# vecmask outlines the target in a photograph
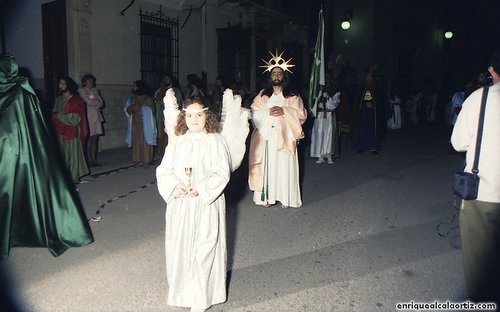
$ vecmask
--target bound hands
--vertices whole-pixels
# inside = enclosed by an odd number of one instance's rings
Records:
[[[186,186],[181,182],[180,182],[176,185],[176,189],[179,195],[187,196],[191,196],[194,197],[199,195],[199,194],[194,186]]]
[[[278,106],[274,106],[270,108],[270,116],[277,117],[284,115],[284,111],[282,107]]]

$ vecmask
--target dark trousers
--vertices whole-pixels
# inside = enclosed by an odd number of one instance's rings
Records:
[[[464,200],[460,214],[460,226],[465,280],[470,301],[483,302],[495,302],[500,303],[500,203],[492,203],[475,200]]]

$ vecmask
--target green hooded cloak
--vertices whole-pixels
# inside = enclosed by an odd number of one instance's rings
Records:
[[[94,239],[81,202],[64,163],[55,135],[47,125],[38,99],[26,78],[18,75],[18,66],[13,56],[0,54],[0,260],[8,259],[10,247],[47,247],[54,256],[59,256],[70,247],[83,246],[92,243]]]

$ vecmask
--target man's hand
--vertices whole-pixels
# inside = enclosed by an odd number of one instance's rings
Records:
[[[270,108],[270,115],[276,117],[284,115],[284,111],[282,107],[278,106],[274,106]]]

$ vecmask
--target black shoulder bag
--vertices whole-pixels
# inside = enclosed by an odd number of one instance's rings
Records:
[[[466,200],[471,200],[477,198],[479,184],[480,180],[478,174],[479,171],[478,168],[480,149],[481,142],[482,138],[485,109],[486,101],[489,88],[484,86],[483,90],[481,103],[479,120],[476,143],[474,159],[472,169],[472,173],[464,172],[465,171],[456,172],[454,176],[454,183],[453,188],[454,194]]]

